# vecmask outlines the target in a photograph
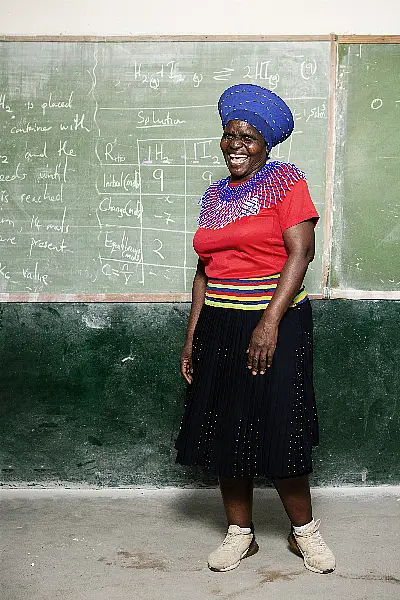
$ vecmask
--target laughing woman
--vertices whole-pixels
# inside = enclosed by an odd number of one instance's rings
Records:
[[[274,483],[291,523],[289,546],[302,557],[307,568],[317,573],[329,573],[335,569],[335,558],[319,534],[319,522],[313,519],[308,475],[312,472],[312,447],[318,444],[318,426],[312,377],[312,319],[310,302],[302,284],[308,266],[314,255],[314,229],[319,217],[309,195],[304,173],[291,164],[269,160],[270,149],[290,136],[294,125],[291,111],[281,98],[269,90],[253,85],[242,84],[231,87],[222,94],[218,106],[223,128],[220,146],[231,177],[212,183],[203,196],[194,247],[199,257],[192,293],[192,304],[181,362],[181,371],[188,383],[187,402],[176,445],[178,463],[185,465],[198,465],[218,476],[229,529],[224,541],[208,558],[209,568],[215,571],[227,571],[239,566],[240,560],[258,551],[252,520],[253,480],[255,476],[269,477]]]

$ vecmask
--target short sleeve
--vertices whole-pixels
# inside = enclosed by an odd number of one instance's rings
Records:
[[[315,226],[319,218],[319,215],[312,201],[309,191],[307,183],[305,180],[299,180],[287,193],[283,200],[277,202],[277,211],[278,211],[280,227],[283,233],[288,228],[310,219],[314,220]]]

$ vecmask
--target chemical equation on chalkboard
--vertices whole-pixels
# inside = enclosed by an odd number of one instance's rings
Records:
[[[160,89],[166,85],[188,84],[194,88],[198,88],[209,85],[210,81],[222,82],[228,85],[236,80],[254,82],[275,91],[281,79],[279,70],[272,60],[257,60],[249,64],[239,65],[235,67],[231,65],[221,67],[210,72],[196,71],[189,71],[174,59],[165,63],[161,63],[150,71],[139,61],[134,61],[133,67],[119,72],[118,77],[113,80],[113,90],[115,94],[123,94],[134,87],[147,87],[154,90]],[[312,80],[318,76],[318,62],[314,59],[304,59],[304,55],[298,55],[293,74],[306,81]]]
[[[246,65],[242,68],[236,69],[232,67],[223,67],[210,73],[196,72],[189,72],[180,70],[178,61],[173,60],[166,63],[161,63],[153,72],[145,71],[141,62],[134,61],[133,70],[128,70],[121,76],[113,81],[114,91],[118,94],[122,94],[132,87],[143,86],[147,86],[155,90],[159,89],[164,84],[168,83],[177,84],[189,81],[194,88],[198,88],[202,85],[206,85],[209,78],[215,81],[228,82],[236,76],[244,80],[249,79],[253,81],[261,81],[272,90],[277,88],[280,78],[279,73],[273,71],[270,60],[262,61],[258,61],[251,65]],[[303,70],[300,66],[300,70],[303,75]]]

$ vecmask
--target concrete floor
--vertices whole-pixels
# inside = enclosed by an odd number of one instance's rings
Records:
[[[224,518],[217,490],[191,490],[175,489],[153,490],[0,490],[0,600],[161,600],[165,599],[182,600],[300,599],[315,600],[400,600],[400,487],[394,488],[342,488],[318,489],[313,492],[315,516],[322,519],[321,531],[337,557],[338,566],[335,573],[327,575],[312,574],[304,568],[301,560],[287,549],[288,522],[274,490],[256,490],[254,519],[260,551],[255,556],[243,561],[238,569],[227,573],[213,573],[206,568],[206,557],[224,538]]]

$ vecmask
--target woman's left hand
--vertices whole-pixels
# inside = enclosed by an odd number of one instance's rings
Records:
[[[278,334],[278,324],[273,323],[266,321],[260,321],[253,332],[247,352],[248,353],[247,364],[253,375],[257,375],[258,371],[261,375],[265,374],[266,369],[271,366],[277,342]]]

